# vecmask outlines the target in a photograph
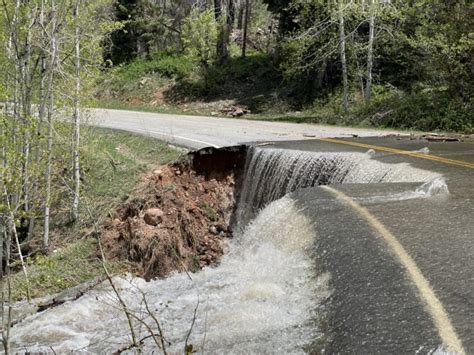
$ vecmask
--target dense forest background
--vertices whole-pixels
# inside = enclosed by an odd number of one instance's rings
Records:
[[[123,24],[104,43],[104,54],[108,68],[101,84],[99,99],[104,103],[174,109],[206,114],[228,113],[238,115],[249,111],[260,118],[406,128],[425,130],[471,131],[473,126],[472,110],[474,54],[474,5],[467,1],[414,0],[410,1],[384,0],[331,1],[313,0],[120,0],[115,3],[112,16]]]

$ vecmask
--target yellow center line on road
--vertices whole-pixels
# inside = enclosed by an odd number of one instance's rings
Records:
[[[329,138],[318,138],[318,140],[325,142],[346,145],[362,148],[371,149],[402,155],[410,156],[422,159],[440,162],[443,163],[467,168],[474,169],[474,163],[458,160],[451,159],[418,152],[408,151],[389,147],[355,142],[351,141],[347,141],[339,139]]]
[[[372,214],[364,207],[355,202],[353,199],[341,192],[329,186],[321,187],[330,192],[338,199],[348,205],[376,231],[396,256],[399,261],[405,269],[409,279],[413,282],[417,289],[420,297],[425,304],[427,310],[433,320],[434,324],[443,343],[449,350],[457,354],[462,355],[466,354],[461,341],[456,333],[455,329],[450,320],[448,315],[441,302],[415,262],[394,235]]]

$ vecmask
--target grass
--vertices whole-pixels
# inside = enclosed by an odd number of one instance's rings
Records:
[[[111,98],[118,98],[122,101],[147,102],[160,101],[159,97],[164,94],[166,88],[182,78],[191,75],[195,68],[195,64],[188,59],[187,57],[177,53],[159,52],[146,59],[137,59],[129,63],[112,68],[99,78],[99,85],[100,89],[97,94],[101,99],[106,101]]]
[[[32,298],[58,293],[68,288],[73,287],[86,281],[101,276],[105,276],[103,270],[102,265],[98,257],[96,241],[90,237],[73,243],[65,248],[55,251],[49,256],[45,256],[39,255],[33,258],[28,259],[28,271],[31,294]],[[13,290],[12,299],[16,301],[26,298],[26,283],[22,272],[18,272],[12,276],[11,281]],[[117,273],[127,270],[128,266],[126,262],[117,262],[107,262],[107,266],[110,272]]]
[[[137,184],[143,173],[157,166],[162,165],[178,158],[183,153],[154,138],[113,130],[88,127],[83,133],[83,149],[82,153],[83,161],[83,198],[91,207],[94,213],[100,219],[106,217],[111,209],[121,201],[127,200],[129,194]]]
[[[185,56],[179,54],[163,51],[165,52],[158,52],[152,55],[151,58],[145,59],[137,59],[127,64],[116,67],[114,71],[114,74],[124,81],[130,81],[140,79],[145,75],[158,74],[162,77],[173,78],[178,77],[183,77],[189,74],[193,69],[193,63]]]
[[[71,200],[70,192],[66,189],[61,190],[54,198],[51,237],[51,247],[52,253],[48,256],[37,255],[27,259],[31,293],[34,298],[56,293],[102,275],[103,271],[98,257],[96,241],[93,237],[94,223],[102,223],[121,201],[125,200],[140,180],[143,173],[178,158],[183,153],[156,139],[130,133],[88,126],[83,126],[82,133],[81,164],[82,168],[82,187],[80,219],[73,224],[69,224],[68,205]],[[13,300],[20,300],[26,296],[26,286],[23,274],[18,270],[12,276]],[[112,272],[117,273],[128,271],[129,265],[124,262],[110,262],[109,267]],[[59,157],[65,153],[59,145],[55,154]],[[68,160],[64,158],[59,165],[62,169]],[[59,126],[58,130],[68,128]]]
[[[194,110],[185,110],[177,106],[164,104],[158,106],[145,103],[133,103],[116,99],[102,99],[91,102],[89,106],[93,108],[111,109],[120,110],[125,110],[142,112],[157,113],[172,114],[181,115],[204,116],[209,115],[206,113]]]

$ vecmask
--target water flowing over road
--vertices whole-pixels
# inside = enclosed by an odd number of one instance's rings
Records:
[[[251,145],[248,149],[236,214],[236,231],[219,266],[205,269],[189,278],[186,274],[177,274],[163,280],[117,279],[123,297],[133,311],[152,323],[144,308],[143,295],[160,319],[170,353],[182,352],[187,342],[199,353],[364,353],[469,354],[474,352],[474,234],[474,144],[467,142],[433,143],[396,137],[281,141],[265,146]],[[110,288],[105,283],[78,299],[29,317],[14,327],[12,340],[16,349],[68,351],[113,352],[130,344],[126,320]],[[134,118],[106,120],[106,125],[138,132],[140,122],[154,134],[150,116],[137,114]],[[279,136],[255,132],[251,135],[234,138],[225,129],[211,139],[214,145],[242,142],[251,137],[258,140]],[[191,135],[191,123],[182,122],[183,143],[207,139],[203,130]],[[148,338],[144,343],[144,351],[150,351],[155,344]],[[300,134],[289,130],[287,139]],[[140,328],[140,337],[147,334],[146,328]],[[269,125],[279,131],[284,126]],[[249,121],[235,120],[241,125]]]

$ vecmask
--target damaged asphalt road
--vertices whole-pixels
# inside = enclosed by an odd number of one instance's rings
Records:
[[[372,152],[372,158],[389,164],[402,163],[441,174],[447,182],[449,195],[439,198],[423,198],[386,200],[370,198],[412,190],[417,186],[398,184],[375,184],[331,185],[332,191],[322,188],[312,188],[291,194],[314,222],[316,238],[315,245],[315,267],[331,274],[331,285],[334,291],[327,304],[328,353],[424,353],[443,348],[462,354],[474,354],[474,142],[430,142],[420,139],[383,137],[387,132],[337,127],[184,116],[178,116],[105,110],[95,110],[96,125],[149,135],[193,149],[209,146],[218,147],[253,141],[275,141],[272,147],[276,148],[323,152]],[[322,137],[350,137],[353,133],[367,138],[346,138],[340,141],[331,140],[305,139],[309,136]]]

